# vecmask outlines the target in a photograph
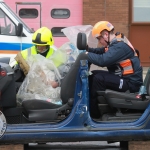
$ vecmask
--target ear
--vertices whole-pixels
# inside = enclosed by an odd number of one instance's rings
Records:
[[[108,38],[109,34],[108,31],[105,31],[105,34]]]
[[[103,36],[104,39],[108,38],[109,35],[108,32],[104,32],[103,35]]]

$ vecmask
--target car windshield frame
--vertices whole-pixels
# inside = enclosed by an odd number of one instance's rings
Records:
[[[2,3],[4,7],[8,10],[19,23],[22,23],[24,28],[30,33],[34,33],[34,31],[27,26],[18,16],[14,13],[6,3],[4,3],[6,4]]]

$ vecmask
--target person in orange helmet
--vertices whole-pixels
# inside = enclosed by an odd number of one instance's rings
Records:
[[[107,50],[104,48],[98,48],[94,49],[88,48],[86,54],[87,54],[89,63],[91,63],[97,65],[101,67],[107,67],[108,71],[100,70],[96,70],[92,71],[92,75],[89,76],[90,106],[90,113],[91,117],[95,118],[99,118],[100,117],[100,113],[98,109],[97,98],[97,91],[104,91],[107,89],[109,89],[122,92],[130,91],[131,92],[138,92],[140,88],[140,87],[143,83],[142,72],[143,71],[141,65],[140,66],[140,61],[134,48],[132,45],[125,36],[121,36],[121,34],[115,35],[114,32],[114,27],[110,22],[106,21],[100,21],[93,26],[92,33],[93,37],[98,39],[97,40],[105,47],[106,47],[105,43],[107,43]]]

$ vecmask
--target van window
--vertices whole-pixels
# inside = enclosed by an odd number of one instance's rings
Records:
[[[66,19],[70,17],[70,10],[68,9],[52,9],[51,12],[51,17],[55,19]]]
[[[3,35],[16,35],[16,29],[15,25],[12,21],[2,10],[1,8],[0,11],[0,34]]]
[[[64,27],[53,27],[51,30],[53,37],[65,37],[64,33],[60,31],[62,30],[60,29],[66,28]]]
[[[11,13],[14,18],[19,22],[22,23],[24,28],[30,33],[35,33],[21,20],[23,19],[19,19],[21,18],[17,16],[14,12],[15,11],[12,11],[10,7],[5,3],[4,5],[2,2],[2,6],[6,9],[8,9],[6,10],[10,12],[8,13]],[[24,32],[22,36],[26,36],[24,34]]]
[[[33,9],[29,8],[31,9],[23,8],[25,9],[20,9],[19,12],[19,17],[22,18],[37,18],[38,16],[38,10],[37,9]]]

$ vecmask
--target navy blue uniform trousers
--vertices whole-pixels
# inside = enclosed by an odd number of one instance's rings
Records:
[[[94,70],[93,72],[92,70],[92,75],[89,76],[89,85],[90,101],[90,113],[91,117],[95,118],[99,118],[100,117],[100,113],[98,109],[97,94],[96,92],[99,91],[105,91],[106,89],[110,89],[116,91],[122,92],[126,92],[127,90],[132,89],[129,87],[133,86],[135,86],[131,88],[136,90],[134,91],[129,91],[132,92],[137,92],[139,89],[140,88],[128,83],[130,82],[127,81],[127,80],[120,77],[116,75],[112,74],[107,71],[101,70]]]

